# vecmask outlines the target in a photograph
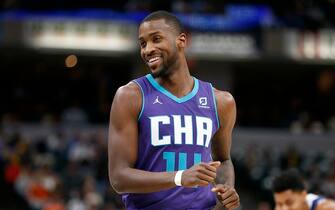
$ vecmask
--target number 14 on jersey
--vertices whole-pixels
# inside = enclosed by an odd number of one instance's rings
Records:
[[[187,158],[189,158],[187,153],[179,152],[180,153],[172,152],[164,152],[163,155],[163,159],[166,160],[166,171],[169,172],[180,170],[184,170],[187,169]],[[194,153],[193,157],[193,161],[194,165],[199,164],[201,161],[201,153]],[[176,168],[176,161],[178,164],[178,168]]]

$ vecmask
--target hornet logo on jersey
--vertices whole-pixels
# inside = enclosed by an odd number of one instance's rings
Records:
[[[159,96],[157,96],[154,102],[152,103],[154,104],[158,104],[156,103],[160,104],[164,104],[160,101],[159,100]]]
[[[199,103],[198,107],[200,108],[204,108],[209,109],[210,107],[206,104],[208,104],[207,97],[200,97],[199,99]]]

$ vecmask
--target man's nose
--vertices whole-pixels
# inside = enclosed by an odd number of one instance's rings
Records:
[[[155,49],[154,45],[151,43],[147,43],[145,48],[144,49],[144,53],[145,55],[149,55],[153,53]]]

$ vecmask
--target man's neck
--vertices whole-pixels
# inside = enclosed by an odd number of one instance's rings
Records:
[[[157,82],[174,95],[180,98],[186,95],[190,92],[191,92],[194,86],[194,82],[193,78],[190,74],[187,64],[185,65],[180,65],[183,67],[172,71],[166,76],[161,77],[157,78]]]

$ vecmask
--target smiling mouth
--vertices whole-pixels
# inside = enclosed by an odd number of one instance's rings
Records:
[[[158,57],[153,57],[149,59],[146,60],[148,66],[151,68],[158,64],[161,58],[162,57],[160,57],[156,56]]]
[[[151,59],[147,60],[147,64],[148,62],[150,64],[155,62],[159,60],[161,58],[159,57],[155,57],[153,58],[149,58]]]

